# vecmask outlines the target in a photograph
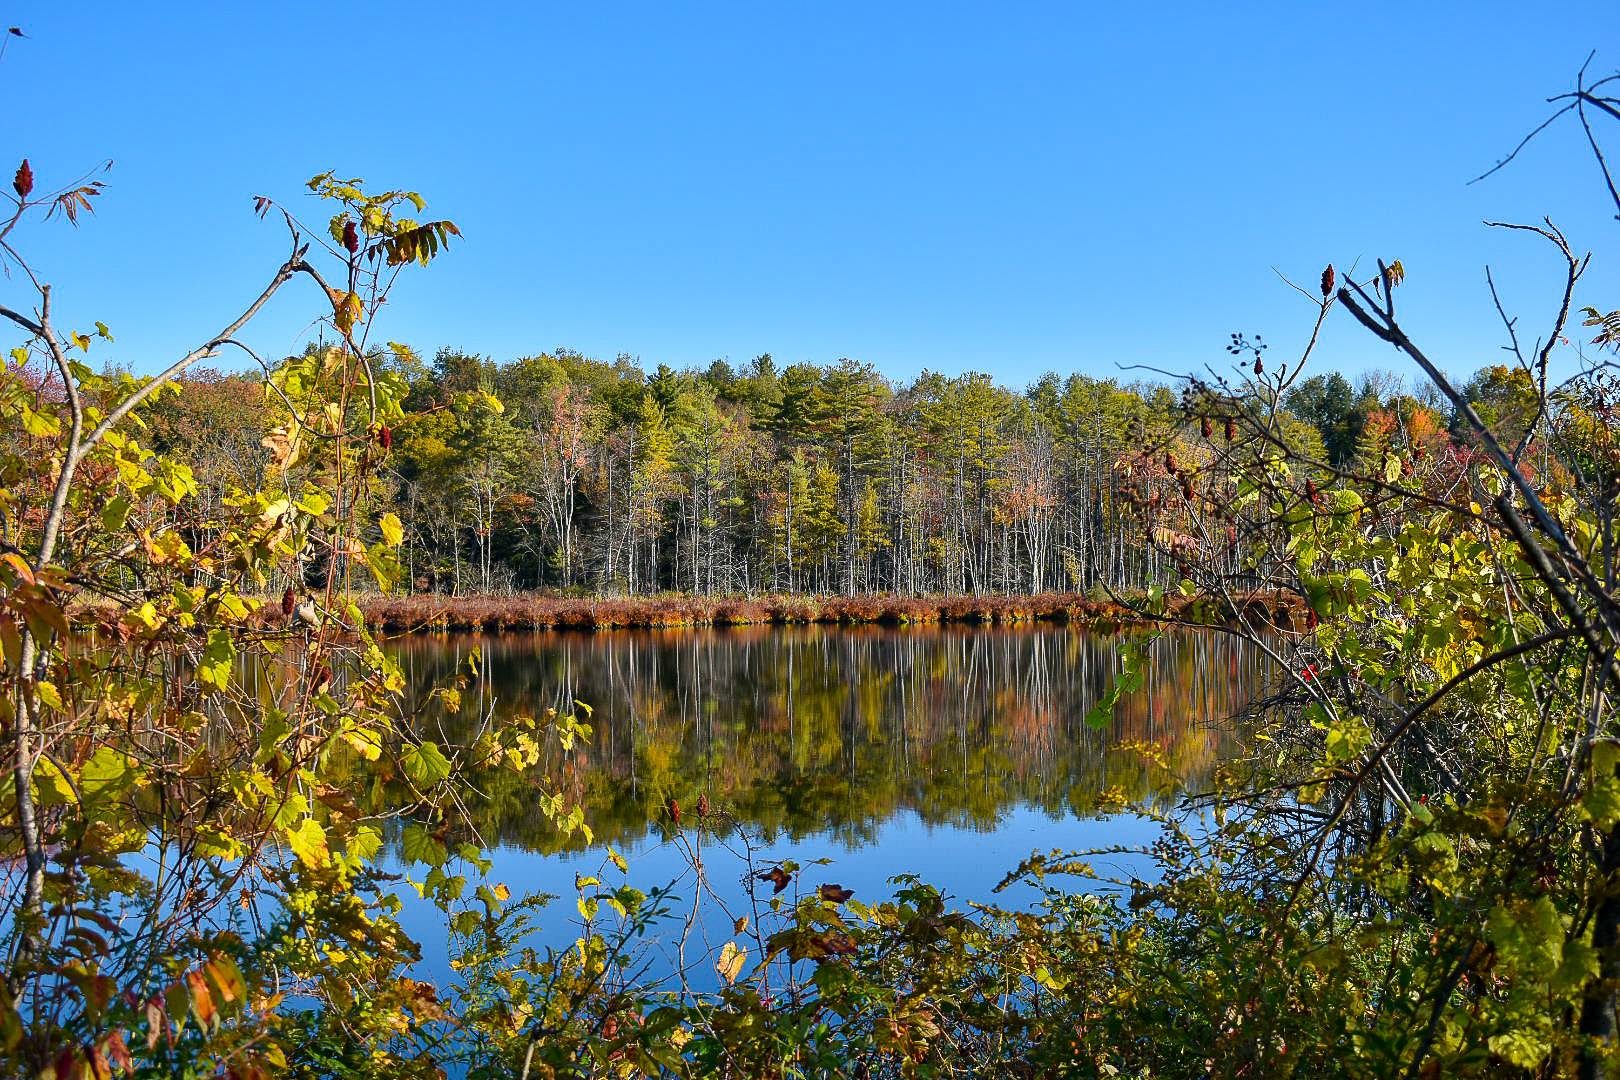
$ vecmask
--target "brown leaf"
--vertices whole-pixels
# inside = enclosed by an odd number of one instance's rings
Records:
[[[285,469],[291,462],[297,453],[299,440],[295,431],[286,426],[278,426],[265,435],[260,441],[260,445],[271,453],[274,464],[279,469]]]
[[[113,1064],[127,1073],[133,1074],[134,1070],[132,1055],[124,1042],[120,1031],[114,1031],[106,1038],[107,1055]]]
[[[147,1024],[146,1044],[149,1051],[155,1048],[160,1035],[169,1038],[169,1027],[165,1014],[161,997],[154,995],[145,1005],[146,1020]]]
[[[789,874],[780,865],[765,871],[760,872],[755,875],[758,880],[770,882],[773,886],[773,894],[778,894],[786,889],[791,879]]]
[[[77,225],[78,215],[81,211],[95,212],[90,199],[101,194],[101,189],[105,186],[99,181],[93,181],[88,184],[62,193],[52,200],[46,219],[53,217],[58,211],[62,212],[71,224]]]
[[[853,895],[853,890],[844,888],[836,883],[822,884],[818,890],[819,897],[826,902],[841,903],[850,899]]]
[[[34,188],[34,178],[29,161],[25,158],[17,169],[14,177],[13,186],[19,198],[26,199]]]
[[[851,955],[857,951],[857,947],[852,938],[845,934],[833,932],[826,935],[823,942],[823,946],[827,955]]]

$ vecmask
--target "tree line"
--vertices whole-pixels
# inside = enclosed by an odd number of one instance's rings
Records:
[[[979,372],[893,380],[857,360],[781,365],[765,353],[738,367],[721,359],[702,369],[645,368],[629,355],[602,362],[565,348],[502,363],[446,347],[431,356],[394,344],[371,359],[406,385],[405,422],[380,434],[393,451],[365,497],[403,522],[402,581],[412,591],[462,595],[549,589],[595,594],[948,593],[1132,592],[1176,580],[1176,542],[1189,524],[1165,513],[1178,494],[1174,460],[1201,461],[1234,434],[1193,419],[1180,396],[1165,385],[1050,373],[1018,392]],[[1289,446],[1329,471],[1372,460],[1397,441],[1437,444],[1442,453],[1466,456],[1472,439],[1451,407],[1376,371],[1354,383],[1337,373],[1315,375],[1286,390],[1281,434]],[[277,401],[257,374],[189,373],[149,420],[157,450],[194,462],[202,511],[222,506],[232,490],[260,487],[274,447],[263,436]],[[1497,365],[1480,371],[1465,387],[1469,399],[1515,436],[1533,422],[1536,394],[1522,372]],[[1229,545],[1234,569],[1252,540],[1247,531]],[[1256,384],[1245,408],[1263,411]]]

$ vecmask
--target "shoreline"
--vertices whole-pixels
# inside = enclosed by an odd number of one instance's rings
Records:
[[[1017,596],[1002,595],[917,597],[882,594],[827,596],[706,597],[685,595],[609,598],[569,598],[536,594],[452,597],[433,593],[401,597],[369,596],[355,600],[369,627],[390,634],[490,632],[592,631],[770,625],[916,626],[939,625],[1073,625],[1104,631],[1165,621],[1140,614],[1122,602],[1093,600],[1072,592]],[[1297,622],[1306,608],[1297,596],[1269,591],[1240,597],[1235,607],[1205,598],[1172,597],[1167,611],[1172,619],[1190,618],[1207,625],[1253,617],[1285,628]]]

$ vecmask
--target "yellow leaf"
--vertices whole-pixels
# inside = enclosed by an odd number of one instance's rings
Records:
[[[35,684],[36,693],[40,701],[57,712],[61,712],[63,708],[63,703],[57,688],[52,682],[41,680]]]
[[[379,524],[384,543],[391,548],[399,547],[403,538],[403,528],[399,517],[393,513],[387,513],[380,519]]]
[[[334,323],[340,333],[347,334],[359,320],[362,313],[362,302],[357,294],[336,289],[329,289],[329,296],[334,312]]]
[[[728,942],[722,948],[715,964],[716,971],[729,983],[734,983],[740,974],[747,955],[747,949],[738,947],[734,942]]]
[[[325,834],[320,825],[311,817],[304,817],[296,827],[285,831],[286,838],[295,855],[307,865],[314,867],[325,865],[329,857]]]
[[[378,736],[374,732],[362,729],[357,730],[343,730],[339,732],[340,738],[364,758],[369,761],[376,761],[380,755],[380,748]]]

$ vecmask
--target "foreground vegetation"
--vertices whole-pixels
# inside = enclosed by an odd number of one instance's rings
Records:
[[[322,174],[309,187],[334,215],[318,230],[266,199],[257,208],[288,228],[289,252],[243,311],[153,379],[97,373],[85,359],[111,332],[63,308],[9,239],[24,217],[91,205],[100,187],[78,182],[39,193],[26,161],[11,182],[15,212],[0,228],[19,301],[0,310],[25,338],[0,375],[0,647],[8,782],[0,812],[9,870],[0,1047],[12,1075],[623,1076],[1601,1076],[1614,1071],[1620,957],[1620,602],[1614,591],[1615,500],[1620,497],[1620,393],[1610,359],[1620,315],[1589,312],[1595,350],[1561,386],[1547,376],[1586,263],[1550,225],[1527,231],[1564,261],[1544,339],[1522,348],[1507,324],[1523,410],[1488,416],[1408,338],[1394,310],[1405,274],[1393,261],[1353,281],[1322,273],[1317,328],[1340,309],[1423,371],[1457,429],[1397,407],[1379,439],[1345,456],[1303,438],[1292,405],[1309,352],[1285,366],[1239,337],[1240,375],[1187,383],[1171,422],[1140,429],[1101,548],[1169,576],[1172,593],[1204,600],[1274,660],[1275,687],[1251,709],[1264,737],[1216,779],[1205,815],[1166,824],[1143,879],[1099,884],[1082,855],[1034,856],[1013,875],[1045,888],[1041,910],[955,909],[923,882],[900,881],[892,899],[863,898],[796,865],[743,863],[752,892],[728,939],[670,984],[647,981],[639,943],[670,916],[671,897],[634,887],[616,856],[605,879],[579,878],[580,940],[561,952],[531,946],[534,903],[479,875],[488,862],[467,826],[472,775],[505,771],[561,833],[589,831],[544,764],[591,733],[581,719],[556,712],[452,732],[400,707],[403,680],[350,599],[360,580],[391,590],[410,572],[406,521],[390,505],[401,432],[505,415],[488,388],[465,386],[451,402],[418,401],[407,371],[375,360],[367,335],[396,271],[437,258],[458,231],[449,221],[419,221],[423,199]],[[313,285],[336,343],[269,367],[264,383],[267,468],[208,490],[189,461],[153,450],[153,428],[183,371],[235,343],[252,315],[292,285]],[[809,411],[844,516],[840,544],[807,561],[785,540],[786,586],[856,584],[930,564],[948,587],[991,587],[1035,519],[966,537],[939,557],[863,562],[866,434]],[[687,512],[689,562],[648,557],[647,450],[615,473],[632,494],[613,574],[751,565],[716,556],[721,519],[708,503]],[[443,907],[460,983],[433,987],[404,974],[418,951],[398,920],[404,888]],[[702,801],[665,807],[667,826],[694,858],[729,811]],[[1258,588],[1292,591],[1309,611],[1290,631],[1258,625],[1236,599]],[[1144,680],[1141,636],[1122,639],[1122,668],[1094,723]],[[352,787],[359,764],[410,793],[391,809],[361,805]],[[991,493],[982,445],[952,442],[962,492]],[[477,488],[480,575],[493,565],[494,467]],[[869,417],[857,364],[817,378],[851,381],[845,418]],[[1146,580],[1143,615],[1197,619]],[[435,691],[453,715],[478,672],[469,668]],[[1574,104],[1620,118],[1620,103],[1583,84]],[[384,842],[399,852],[405,880],[382,870]],[[95,645],[69,627],[70,611],[88,613]],[[252,597],[287,582],[278,612]],[[654,411],[640,445],[659,446]]]

